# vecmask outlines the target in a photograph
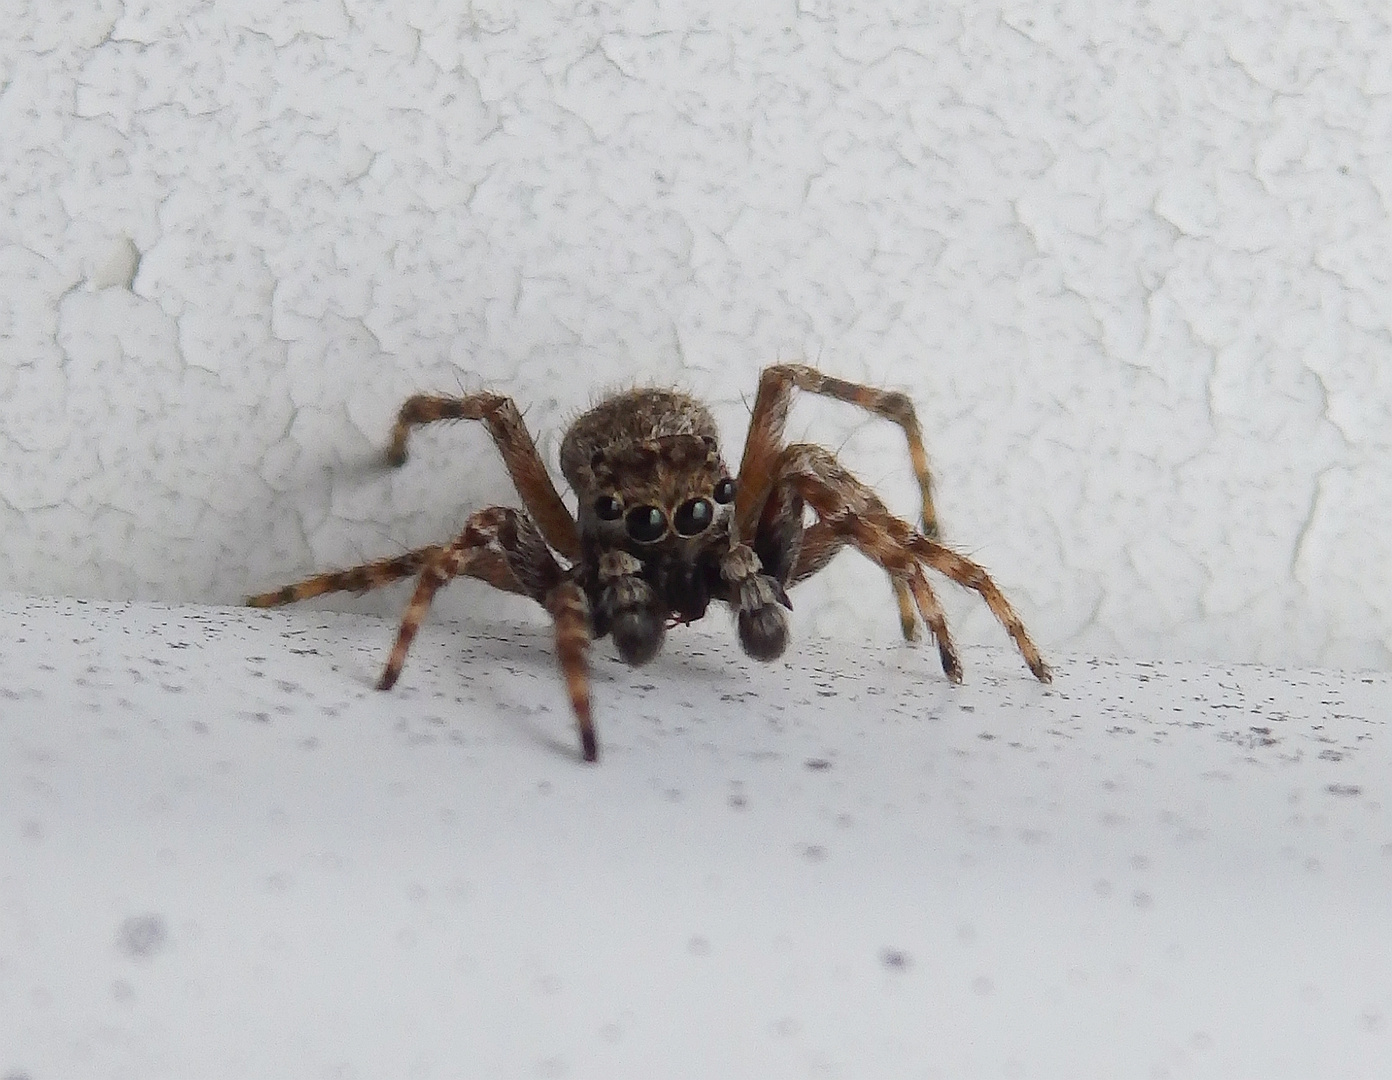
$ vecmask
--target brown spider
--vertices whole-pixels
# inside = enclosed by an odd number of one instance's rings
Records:
[[[447,419],[482,420],[499,449],[527,512],[499,505],[474,512],[457,539],[343,571],[331,572],[247,600],[251,606],[273,607],[336,591],[367,591],[416,573],[420,576],[378,687],[391,688],[436,591],[455,576],[468,575],[542,603],[554,620],[558,657],[577,720],[585,761],[597,760],[585,654],[591,640],[610,634],[624,662],[639,666],[657,655],[669,626],[702,618],[711,600],[723,601],[736,613],[739,640],[746,654],[767,662],[781,656],[788,638],[786,589],[819,571],[848,543],[887,571],[895,595],[905,639],[916,640],[920,615],[936,640],[944,672],[957,683],[962,669],[941,608],[922,569],[925,565],[978,592],[1014,640],[1034,676],[1047,683],[1051,674],[1014,610],[982,567],[939,544],[927,458],[913,406],[906,396],[834,379],[803,365],[778,365],[763,370],[737,478],[721,459],[713,416],[695,399],[673,390],[643,389],[613,394],[575,420],[560,448],[561,471],[578,497],[578,521],[565,507],[512,400],[495,394],[411,397],[399,411],[387,457],[393,467],[405,462],[408,435],[414,426]],[[832,453],[816,445],[782,443],[793,389],[850,402],[897,423],[904,431],[922,495],[921,530],[892,515],[875,493],[843,468]],[[805,525],[804,508],[816,519]]]

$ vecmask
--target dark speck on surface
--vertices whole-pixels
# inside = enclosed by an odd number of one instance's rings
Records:
[[[881,951],[880,958],[883,965],[890,970],[899,971],[907,970],[911,963],[910,957],[904,951],[890,948],[886,948]]]
[[[122,952],[133,958],[147,959],[159,952],[167,941],[167,932],[163,918],[156,913],[129,917],[123,921],[118,931],[118,945]]]

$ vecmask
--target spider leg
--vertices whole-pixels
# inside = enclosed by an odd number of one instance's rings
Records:
[[[546,606],[554,621],[558,661],[565,679],[568,693],[580,736],[583,757],[586,762],[597,762],[598,752],[591,711],[588,668],[586,662],[586,653],[592,637],[588,604],[584,592],[575,582],[566,580],[555,586],[547,597]]]
[[[568,559],[575,560],[581,554],[576,522],[562,501],[515,404],[510,398],[490,393],[478,393],[460,397],[418,395],[411,397],[402,405],[392,431],[386,460],[393,466],[399,466],[407,460],[407,441],[413,427],[444,420],[471,419],[484,423],[503,458],[505,465],[526,508],[549,544]]]
[[[806,530],[809,538],[802,549],[807,561],[800,559],[794,573],[794,581],[802,580],[823,568],[834,554],[847,544],[855,547],[887,572],[893,586],[905,639],[918,640],[917,616],[921,615],[937,645],[944,673],[955,683],[962,679],[961,663],[946,622],[945,614],[921,568],[910,552],[878,523],[883,519],[899,522],[907,532],[909,526],[885,512],[863,516],[851,514],[821,519]],[[809,486],[816,481],[805,479],[802,483]]]
[[[820,519],[805,528],[803,524],[804,501],[793,488],[787,477],[788,472],[808,469],[812,461],[822,462],[823,471],[839,476],[842,487],[856,495],[858,512],[888,511],[875,493],[842,469],[829,452],[806,444],[794,444],[783,449],[774,469],[774,484],[766,500],[755,531],[753,546],[767,572],[790,586],[825,567],[848,541],[846,535]],[[906,641],[916,641],[919,635],[915,596],[906,578],[890,573],[890,581],[899,611],[901,631]]]
[[[327,572],[273,591],[248,597],[245,602],[248,606],[264,608],[280,606],[335,592],[346,591],[362,593],[384,586],[402,578],[418,573],[429,561],[437,557],[443,549],[436,544],[397,556],[378,560],[345,570]]]
[[[792,585],[821,571],[849,541],[847,536],[825,521],[817,520],[804,530],[800,549],[788,585]],[[917,641],[919,636],[917,611],[922,609],[917,604],[913,588],[902,579],[891,575],[890,579],[899,612],[902,635],[906,641]]]
[[[403,615],[393,647],[376,688],[389,691],[398,679],[410,647],[423,621],[436,592],[453,577],[461,573],[479,549],[463,546],[457,543],[441,550],[422,568],[416,589]]]
[[[951,639],[944,612],[921,568],[916,563],[908,582],[908,586],[918,609],[937,643],[943,669],[950,681],[958,683],[962,682],[962,668],[956,648]],[[901,617],[903,617],[902,594],[895,590],[901,601]]]
[[[508,507],[492,507],[472,513],[461,535],[447,547],[428,549],[415,591],[404,613],[392,651],[378,684],[380,690],[390,689],[398,679],[410,647],[437,591],[454,577],[471,572],[476,562],[482,561],[488,572],[497,575],[500,563],[518,592],[541,601],[564,574],[541,539],[536,527],[525,514]],[[488,549],[494,544],[500,549],[496,554]]]
[[[1052,674],[1027,632],[1022,622],[998,587],[983,568],[971,560],[922,535],[910,535],[904,543],[921,560],[958,583],[977,592],[1013,639],[1031,671],[1042,682],[1052,682]]]
[[[794,388],[853,404],[899,425],[905,434],[915,476],[922,492],[921,524],[924,535],[936,539],[939,532],[932,496],[932,483],[928,459],[916,413],[910,399],[902,393],[882,390],[830,377],[806,365],[774,365],[762,372],[741,462],[735,517],[736,540],[749,535],[773,484]],[[896,589],[903,610],[906,602]]]
[[[1046,683],[1052,679],[1048,668],[1011,605],[981,566],[932,540],[888,512],[877,496],[838,463],[830,452],[812,445],[793,445],[786,450],[779,467],[778,482],[790,485],[820,517],[815,545],[805,543],[792,576],[794,582],[824,567],[835,549],[833,537],[838,535],[861,551],[907,587],[927,625],[937,639],[945,673],[960,678],[960,669],[941,608],[918,564],[924,563],[978,593],[1009,634],[1036,678]]]
[[[324,573],[274,591],[248,597],[245,602],[248,606],[265,608],[281,606],[334,592],[346,591],[360,593],[376,589],[417,573],[433,558],[437,557],[444,549],[437,544],[349,569]],[[472,561],[459,572],[478,578],[503,591],[523,594],[523,589],[513,577],[505,559],[500,553],[482,548]]]

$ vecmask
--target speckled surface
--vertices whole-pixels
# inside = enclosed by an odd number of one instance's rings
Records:
[[[1392,749],[1390,677],[1176,663],[1059,661],[1055,685],[1041,688],[1007,649],[968,649],[964,686],[946,685],[929,650],[798,638],[785,661],[761,668],[743,659],[727,633],[678,632],[650,668],[628,670],[601,644],[593,660],[602,763],[582,765],[545,630],[522,623],[427,624],[395,692],[372,691],[392,625],[363,615],[17,600],[0,602],[0,1077],[346,1077],[1380,1077],[1392,1053]]]
[[[1240,11],[1200,4],[729,4],[287,0],[25,3],[7,5],[0,46],[0,586],[37,593],[226,603],[300,575],[450,537],[477,506],[514,499],[482,433],[455,429],[423,440],[414,466],[390,479],[373,468],[398,401],[414,391],[490,387],[517,397],[551,460],[565,423],[606,386],[670,381],[711,399],[730,444],[738,446],[759,365],[804,358],[841,375],[908,390],[920,406],[937,470],[945,535],[997,571],[1046,645],[1074,653],[1392,668],[1392,286],[1392,37],[1382,0],[1317,5],[1283,0]],[[791,432],[835,447],[902,512],[914,506],[900,439],[838,407],[801,405]],[[801,619],[823,634],[891,641],[894,617],[860,603],[876,575],[850,558],[802,592]],[[954,612],[968,640],[992,640],[990,620],[968,602]]]

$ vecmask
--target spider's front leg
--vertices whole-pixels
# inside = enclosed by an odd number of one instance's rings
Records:
[[[904,432],[915,477],[921,492],[921,527],[924,535],[937,540],[938,526],[932,495],[931,472],[921,430],[912,401],[904,394],[831,377],[807,365],[781,364],[765,368],[761,375],[741,462],[739,494],[736,505],[737,528],[741,536],[749,535],[773,486],[777,459],[781,451],[792,395],[795,389],[851,404],[895,423]]]
[[[589,606],[583,591],[574,581],[564,581],[551,590],[544,603],[553,618],[558,661],[563,674],[581,740],[582,754],[585,761],[596,762],[598,757],[597,740],[592,719],[586,653],[593,636],[590,621]]]

